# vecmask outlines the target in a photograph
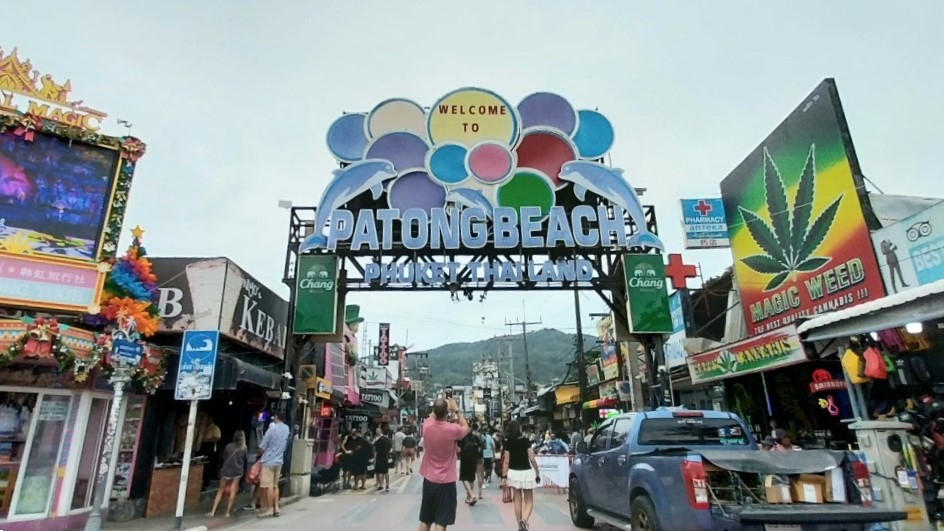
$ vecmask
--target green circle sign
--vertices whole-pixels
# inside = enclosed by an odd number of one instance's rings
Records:
[[[547,217],[551,209],[555,204],[555,194],[550,179],[539,171],[525,168],[517,171],[511,179],[497,189],[497,206],[515,208],[520,216],[522,207],[539,207],[542,215],[542,219]]]

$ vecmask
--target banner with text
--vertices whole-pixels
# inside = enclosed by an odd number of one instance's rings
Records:
[[[804,362],[808,359],[794,325],[789,326],[691,356],[687,359],[692,382],[696,384],[759,372]]]
[[[629,318],[629,328],[631,333],[671,333],[673,329],[666,286],[665,265],[661,255],[651,254],[625,254],[623,258],[624,271],[626,283],[627,314]]]
[[[337,287],[338,267],[338,257],[334,255],[301,255],[299,259],[296,282],[295,316],[292,329],[294,334],[329,335],[338,335],[338,291]]]

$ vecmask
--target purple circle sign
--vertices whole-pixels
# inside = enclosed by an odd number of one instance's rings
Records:
[[[396,170],[401,173],[406,170],[425,168],[426,155],[429,148],[425,140],[413,133],[407,132],[392,132],[383,135],[374,140],[367,149],[365,158],[387,160],[393,163]]]
[[[522,100],[518,107],[523,129],[538,126],[555,128],[570,136],[577,129],[577,113],[567,100],[560,96],[552,93],[540,92],[528,96]]]
[[[441,208],[445,206],[446,196],[445,187],[434,182],[425,171],[416,171],[404,174],[393,181],[390,185],[387,196],[390,208],[398,209],[402,212],[409,208],[417,208],[428,211],[434,208]]]

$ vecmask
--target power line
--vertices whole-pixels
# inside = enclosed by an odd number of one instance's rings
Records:
[[[541,320],[534,322],[527,322],[524,306],[524,302],[522,302],[522,319],[510,322],[506,319],[505,324],[510,328],[514,326],[520,326],[522,335],[525,367],[526,379],[526,395],[530,401],[532,397],[532,376],[530,366],[530,359],[527,341],[527,326],[532,325],[538,325],[543,324]]]

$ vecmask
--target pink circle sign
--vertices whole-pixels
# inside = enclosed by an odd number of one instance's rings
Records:
[[[484,183],[492,184],[502,182],[510,176],[515,164],[515,156],[505,145],[495,142],[482,142],[473,147],[468,154],[467,165],[470,173],[477,179]]]

